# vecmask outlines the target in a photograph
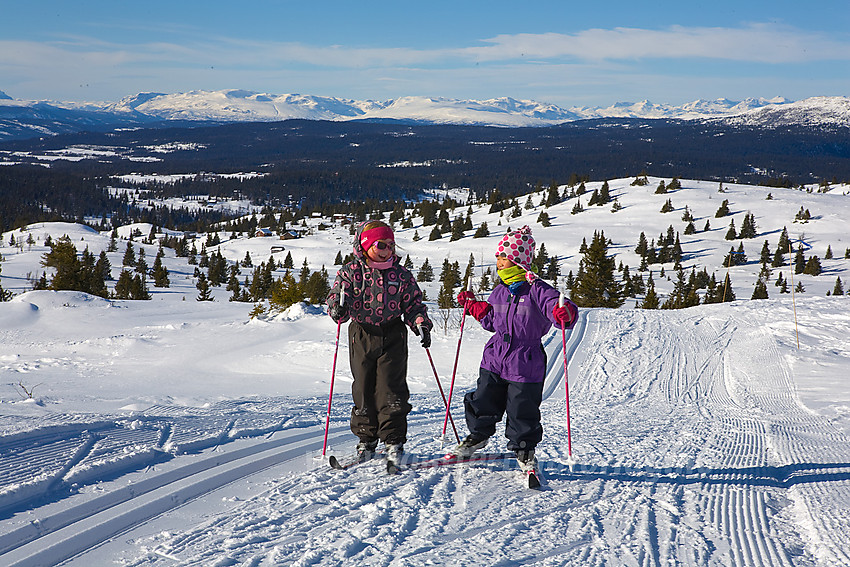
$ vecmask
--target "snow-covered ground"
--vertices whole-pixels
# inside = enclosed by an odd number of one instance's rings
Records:
[[[2,286],[19,294],[0,306],[0,560],[3,565],[510,565],[850,565],[850,521],[850,389],[848,385],[850,318],[847,296],[826,296],[838,275],[847,283],[847,196],[839,189],[824,193],[727,185],[719,195],[716,183],[685,181],[682,191],[655,196],[656,179],[646,188],[629,187],[629,179],[610,183],[624,210],[612,214],[608,205],[570,216],[571,202],[551,208],[552,228],[533,224],[541,209],[527,210],[510,225],[530,224],[551,255],[561,257],[563,273],[577,269],[579,242],[600,227],[613,242],[612,251],[636,272],[635,243],[641,230],[653,239],[670,224],[681,229],[680,213],[687,203],[699,228],[711,217],[712,230],[682,239],[688,262],[723,273],[720,263],[732,244],[722,238],[729,223],[712,217],[721,200],[728,198],[738,221],[749,210],[758,218],[760,237],[744,243],[752,261],[766,238],[774,249],[782,225],[821,256],[829,244],[837,258],[823,261],[827,275],[802,277],[807,292],[790,297],[769,286],[772,299],[663,311],[633,310],[634,299],[618,310],[588,309],[568,340],[574,467],[568,467],[561,335],[546,337],[550,363],[544,406],[543,491],[524,490],[513,462],[410,471],[389,478],[377,461],[343,472],[331,470],[320,458],[337,328],[319,306],[299,305],[264,319],[249,319],[250,304],[230,303],[221,287],[214,302],[197,302],[191,266],[169,253],[170,289],[150,288],[154,299],[144,302],[106,300],[75,292],[29,291],[27,278],[40,274],[45,235],[69,235],[78,247],[100,252],[110,237],[79,225],[51,223],[3,234]],[[412,339],[409,377],[414,402],[407,452],[418,457],[439,456],[444,408],[426,355]],[[491,248],[509,221],[484,209],[474,212],[474,223],[487,220],[493,237],[429,242],[422,226],[398,231],[398,240],[417,268],[427,256],[438,274],[442,259],[491,265]],[[347,228],[337,227],[292,242],[266,238],[222,240],[222,255],[235,262],[250,252],[255,264],[269,257],[272,242],[291,252],[297,269],[306,256],[313,270],[325,265],[333,275],[333,256],[351,246]],[[348,430],[350,376],[345,339],[340,345],[330,429],[330,452],[347,455],[356,440]],[[469,320],[463,334],[452,408],[462,436],[461,395],[473,387],[486,332]],[[456,322],[435,333],[431,351],[446,391],[459,338]],[[749,298],[759,265],[755,262],[729,270],[738,298]],[[817,217],[805,226],[791,223],[801,205]],[[674,217],[657,212],[667,197],[678,207]],[[126,240],[109,256],[117,275]],[[655,268],[655,279],[662,296],[671,284]],[[488,450],[504,450],[500,432]],[[144,244],[149,265],[157,247]],[[423,286],[436,299],[436,282]]]

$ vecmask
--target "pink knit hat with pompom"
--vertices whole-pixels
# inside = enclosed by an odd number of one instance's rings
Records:
[[[506,233],[499,242],[497,246],[496,257],[504,255],[515,264],[526,270],[526,279],[531,283],[538,277],[531,269],[535,248],[535,242],[533,238],[531,229],[527,225],[515,231]]]

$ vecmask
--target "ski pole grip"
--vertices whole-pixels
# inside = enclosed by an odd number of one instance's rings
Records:
[[[559,299],[559,307],[564,307],[565,298],[564,297],[564,293],[562,292],[560,292]]]
[[[345,284],[341,280],[341,284],[340,289],[341,287],[340,295],[340,299],[339,304],[341,308],[344,304],[345,300]]]

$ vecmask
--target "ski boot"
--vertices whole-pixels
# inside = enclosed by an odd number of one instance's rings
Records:
[[[460,457],[469,457],[476,451],[485,447],[488,442],[489,437],[482,437],[474,434],[470,434],[454,449],[454,454]]]

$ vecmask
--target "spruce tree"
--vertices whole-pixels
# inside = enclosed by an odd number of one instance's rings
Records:
[[[324,304],[330,291],[330,286],[327,271],[323,265],[321,270],[312,273],[308,278],[305,285],[302,288],[303,294],[309,303],[314,304]]]
[[[123,258],[122,263],[123,266],[134,267],[136,263],[134,250],[131,242],[128,241]]]
[[[794,259],[794,274],[802,274],[806,266],[806,261],[803,250],[802,246],[799,246]]]
[[[648,244],[646,236],[644,232],[641,232],[638,243],[634,250],[635,254],[641,256],[645,256],[648,248]]]
[[[718,209],[715,214],[715,218],[721,218],[729,215],[730,213],[729,204],[729,200],[724,200],[721,205]]]
[[[833,287],[832,295],[837,296],[841,296],[845,294],[843,284],[840,277],[837,277],[834,288]]]
[[[602,183],[597,200],[597,205],[603,205],[609,203],[611,200],[610,192],[610,188],[607,180]]]
[[[202,271],[199,275],[198,280],[196,287],[199,291],[199,295],[197,297],[197,301],[214,301],[210,291],[210,286],[205,274]]]
[[[771,262],[771,257],[769,245],[767,240],[765,240],[760,254],[760,262],[764,264]]]
[[[743,221],[739,235],[739,238],[744,239],[748,239],[757,237],[757,228],[756,224],[755,217],[752,213],[748,212],[745,216]]]
[[[122,269],[116,282],[114,293],[115,298],[128,300],[131,299],[132,275],[128,270]]]
[[[269,302],[272,307],[281,311],[301,301],[304,297],[299,285],[290,271],[286,271],[283,277],[274,281],[269,291]]]
[[[624,302],[621,285],[615,277],[616,266],[614,258],[607,256],[607,250],[608,244],[603,231],[594,233],[593,239],[580,263],[581,277],[577,282],[572,295],[573,300],[577,305],[585,307],[620,307]]]
[[[135,266],[137,274],[146,275],[148,271],[148,267],[146,261],[146,256],[144,248],[140,247],[138,255]]]
[[[650,272],[646,285],[647,289],[644,299],[640,305],[641,309],[658,309],[660,305],[660,301],[655,289],[654,281]]]
[[[434,278],[433,269],[429,262],[428,258],[426,258],[419,270],[417,276],[417,282],[431,282]]]
[[[819,275],[822,271],[822,269],[819,258],[816,256],[811,256],[806,263],[806,264],[802,273],[805,274],[815,276]]]
[[[455,241],[461,239],[464,235],[464,224],[463,217],[458,216],[452,224],[451,234],[450,241]]]
[[[756,283],[754,289],[751,299],[755,300],[758,299],[769,299],[768,292],[764,279],[759,278]]]
[[[152,273],[155,287],[166,288],[170,287],[169,273],[162,261],[164,253],[161,249],[155,259],[153,266]]]

